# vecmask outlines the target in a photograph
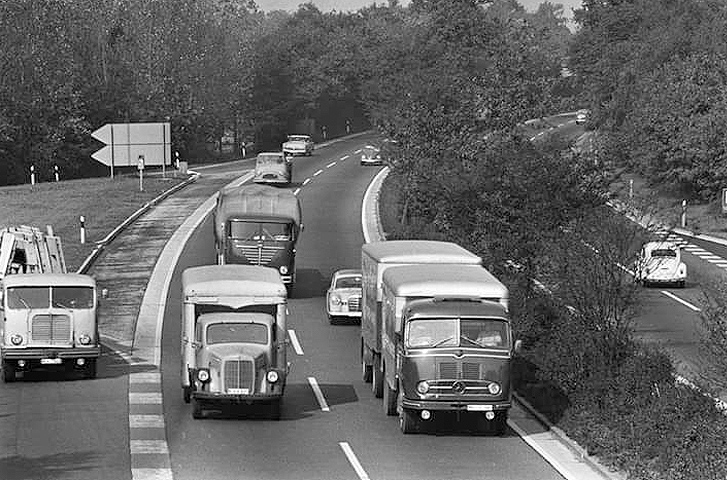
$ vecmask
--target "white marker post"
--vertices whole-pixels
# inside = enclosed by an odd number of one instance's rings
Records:
[[[34,186],[35,184],[35,170],[33,165],[31,165],[30,168],[30,174],[31,182],[31,186]]]
[[[59,182],[59,167],[56,165],[54,165],[54,171],[55,181],[58,182]]]
[[[80,242],[81,244],[85,244],[86,239],[85,222],[85,218],[84,216],[80,216],[79,221],[80,219]]]
[[[139,155],[138,159],[138,163],[137,167],[139,172],[139,186],[140,192],[143,192],[143,181],[144,161],[144,157],[143,155]]]

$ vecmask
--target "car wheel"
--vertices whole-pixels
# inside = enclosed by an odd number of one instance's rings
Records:
[[[685,280],[680,280],[678,283],[678,287],[681,288],[685,288],[686,283]]]

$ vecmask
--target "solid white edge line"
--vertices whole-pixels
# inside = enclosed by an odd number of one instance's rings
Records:
[[[290,336],[291,343],[297,355],[304,355],[304,353],[299,342],[296,334],[294,330],[290,329],[288,331],[289,338]]]
[[[330,168],[336,165],[336,163],[338,162],[334,161],[330,163],[326,166],[326,168]]]
[[[348,157],[349,159],[349,155],[346,155],[340,158],[341,161],[342,159],[342,161],[347,159]]]
[[[319,170],[316,171],[313,175],[314,177],[319,175],[323,173],[323,171],[319,169]]]
[[[370,480],[370,478],[363,468],[352,449],[348,443],[349,442],[339,442],[339,445],[343,451],[352,467],[353,467],[356,473],[360,480]]]
[[[369,203],[369,198],[373,195],[377,195],[377,188],[375,188],[381,177],[388,174],[389,168],[385,167],[372,179],[364,194],[361,211],[361,219],[362,231],[365,243],[370,243],[373,239],[373,233],[375,233],[378,240],[378,232],[373,232],[369,231],[367,221],[367,214],[366,207]],[[374,216],[378,215],[378,213],[374,212]]]
[[[701,309],[682,299],[668,291],[662,290],[661,289],[661,293],[670,298],[686,306],[696,312],[701,312]]]
[[[316,380],[314,377],[308,377],[308,381],[311,386],[318,401],[322,411],[326,412],[331,411]]]

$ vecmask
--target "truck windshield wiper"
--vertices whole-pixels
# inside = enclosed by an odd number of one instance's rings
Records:
[[[436,348],[441,345],[449,341],[454,339],[454,336],[450,336],[450,337],[445,338],[433,344],[430,348]]]

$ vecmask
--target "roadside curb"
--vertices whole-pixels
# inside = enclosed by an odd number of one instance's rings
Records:
[[[147,212],[150,208],[174,193],[194,182],[199,178],[199,174],[195,174],[183,182],[172,187],[146,203],[110,232],[106,237],[99,241],[93,251],[84,261],[78,269],[76,273],[86,273],[92,264],[101,253],[105,247],[125,229],[142,215]]]

